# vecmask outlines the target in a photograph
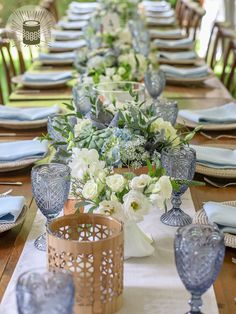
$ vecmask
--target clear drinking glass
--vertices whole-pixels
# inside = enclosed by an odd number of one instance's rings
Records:
[[[174,245],[176,266],[180,277],[186,289],[190,292],[192,296],[189,302],[191,309],[187,314],[201,314],[202,299],[201,298],[202,294],[206,292],[214,282],[217,277],[224,259],[225,246],[224,245],[224,236],[215,225],[189,225],[178,229],[175,239]]]
[[[178,114],[178,102],[175,100],[171,100],[164,98],[159,98],[157,101],[157,111],[160,115],[161,118],[163,118],[163,120],[168,121],[174,126],[176,122]]]
[[[38,207],[42,213],[47,219],[47,224],[53,219],[58,216],[63,208],[64,204],[68,197],[70,186],[70,168],[64,164],[56,163],[52,163],[50,164],[44,164],[35,166],[32,168],[31,175],[32,189],[35,200]],[[46,232],[38,237],[35,241],[35,247],[39,250],[46,251]]]
[[[132,94],[138,95],[139,100],[140,102],[145,100],[145,88],[144,84],[135,82],[126,81],[122,81],[120,82],[113,82],[101,83],[94,85],[93,90],[97,96],[99,96],[102,101],[107,105],[115,103],[117,104],[119,103],[123,104],[133,100]]]
[[[72,274],[62,271],[47,271],[43,269],[34,269],[36,270],[31,270],[24,273],[19,276],[16,287],[16,294],[18,313],[21,314],[73,314],[74,294],[75,291],[74,286]]]
[[[167,175],[175,179],[180,180],[186,180],[191,181],[194,176],[196,164],[196,152],[191,148],[187,146],[177,146],[179,147],[167,148],[162,150],[161,157],[162,166],[165,168]],[[173,191],[172,196],[172,209],[165,213],[161,217],[161,221],[165,224],[172,226],[179,227],[192,223],[192,218],[180,209],[181,203],[181,195],[187,190],[188,186],[187,184],[180,184],[178,191]]]
[[[148,91],[148,92],[155,102],[156,102],[157,98],[160,96],[164,89],[166,84],[166,79],[165,74],[163,71],[159,70],[156,71],[152,69],[148,69],[145,74],[144,79],[145,85]]]

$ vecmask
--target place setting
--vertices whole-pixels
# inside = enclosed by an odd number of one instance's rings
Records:
[[[195,51],[187,51],[173,52],[161,51],[157,53],[158,62],[161,64],[178,65],[193,65],[197,63],[201,62],[201,60],[197,55]]]
[[[165,73],[167,82],[170,84],[183,85],[189,85],[193,84],[194,85],[201,84],[205,81],[212,77],[212,73],[207,65],[198,66],[186,67],[179,67],[170,65],[166,65],[164,64],[160,66],[160,69]]]
[[[184,38],[172,40],[166,39],[154,39],[152,43],[152,46],[155,48],[162,50],[173,51],[192,50],[194,46],[194,42],[193,42],[192,38],[186,37]]]
[[[201,125],[201,130],[205,131],[221,131],[234,130],[236,127],[236,120],[235,116],[236,112],[236,102],[229,102],[225,104],[220,106],[205,109],[193,110],[180,110],[178,114],[178,123],[186,125],[187,127],[194,128],[197,126]]]

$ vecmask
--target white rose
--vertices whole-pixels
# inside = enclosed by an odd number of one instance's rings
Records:
[[[86,199],[95,200],[98,195],[98,187],[96,183],[92,180],[88,181],[84,186],[82,192],[83,197]]]
[[[108,176],[106,179],[106,183],[110,189],[114,192],[121,192],[125,186],[126,182],[125,178],[120,174],[113,174],[115,175]]]
[[[81,131],[82,130],[92,125],[91,121],[88,119],[77,119],[77,123],[74,128],[74,132],[76,137],[80,135]]]
[[[149,183],[151,179],[148,175],[144,174],[143,173],[142,175],[135,177],[131,180],[130,185],[131,189],[141,191],[141,193],[144,189]]]
[[[149,210],[151,205],[149,201],[146,196],[144,196],[141,192],[133,190],[131,190],[123,197],[124,205],[123,203],[125,219],[127,221],[132,221],[139,222],[143,220],[143,215],[147,213]]]
[[[164,205],[165,200],[161,195],[157,194],[152,194],[150,197],[150,201],[151,201],[153,205],[157,206],[158,208],[162,210],[162,208],[163,210],[165,206]]]
[[[99,205],[98,212],[105,215],[114,217],[115,218],[123,221],[124,220],[124,216],[122,207],[121,203],[115,200],[109,200],[111,201],[103,200]]]

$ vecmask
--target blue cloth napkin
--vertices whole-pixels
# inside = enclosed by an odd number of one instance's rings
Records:
[[[174,52],[169,52],[161,51],[157,54],[158,58],[163,58],[169,60],[176,60],[174,61],[181,60],[188,60],[195,59],[197,56],[195,52],[193,51]]]
[[[158,12],[162,12],[167,11],[171,9],[171,5],[165,1],[160,1],[156,2],[152,1],[143,1],[143,4],[145,8],[145,10],[149,11]]]
[[[167,11],[161,12],[157,12],[147,11],[146,14],[147,17],[160,18],[166,18],[174,16],[174,9],[173,11],[172,9]]]
[[[196,155],[197,163],[213,168],[221,169],[230,168],[228,169],[235,168],[236,168],[236,150],[233,150],[215,147],[206,146],[190,145],[196,152]]]
[[[160,69],[164,71],[165,74],[169,77],[188,78],[199,78],[207,76],[209,72],[208,71],[208,66],[206,65],[198,67],[185,68],[181,68],[173,66],[166,65],[162,65],[161,64]]]
[[[216,223],[220,229],[224,232],[236,234],[236,207],[231,206],[222,204],[222,203],[215,202],[209,201],[211,202],[206,202],[203,206],[203,208],[207,216],[210,223]]]
[[[53,29],[52,34],[56,41],[57,40],[75,40],[80,38],[83,37],[83,32],[81,31],[72,31],[58,30],[54,30]]]
[[[208,124],[215,123],[221,123],[223,124],[232,123],[236,122],[236,103],[230,102],[232,103],[229,103],[219,107],[215,107],[207,109],[197,110],[180,110],[179,113],[180,116],[194,122],[199,123],[204,123]]]
[[[48,144],[46,140],[42,142],[38,140],[21,140],[23,141],[5,142],[1,142],[0,145],[0,162],[8,162],[27,159],[36,158],[40,159],[43,158],[46,153],[48,149]]]
[[[0,120],[12,120],[27,121],[31,121],[43,119],[47,118],[50,115],[58,113],[60,109],[57,105],[51,106],[53,107],[47,107],[27,108],[16,108],[0,105]]]
[[[176,48],[180,47],[180,48],[187,45],[191,45],[193,44],[193,40],[190,38],[184,38],[182,39],[169,40],[161,39],[155,39],[153,42],[155,46],[160,47],[158,46],[169,48]]]
[[[63,52],[59,53],[39,53],[38,60],[46,60],[53,61],[70,60],[74,60],[76,56],[76,53],[74,52]]]
[[[23,76],[23,80],[26,82],[55,82],[68,79],[68,80],[72,78],[72,72],[68,71],[63,71],[65,72],[50,72],[40,73],[26,72]]]
[[[79,40],[71,41],[59,41],[51,42],[49,45],[50,48],[58,49],[62,49],[73,50],[78,49],[82,47],[86,46],[86,41],[83,39]]]
[[[3,196],[5,197],[0,197],[0,224],[3,223],[13,223],[16,221],[20,214],[25,204],[25,198],[22,196]]]
[[[91,17],[92,15],[90,13],[86,14],[76,14],[70,11],[68,12],[67,13],[67,19],[70,21],[88,21]]]
[[[147,24],[152,25],[171,25],[175,23],[176,22],[175,17],[162,18],[148,17],[147,18]]]
[[[57,25],[62,28],[65,29],[74,30],[81,29],[87,25],[89,23],[86,21],[59,21]]]

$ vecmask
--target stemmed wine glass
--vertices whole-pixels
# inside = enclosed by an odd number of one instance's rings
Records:
[[[53,314],[73,314],[74,295],[75,291],[72,275],[68,272],[62,271],[48,271],[39,268],[28,271],[19,276],[16,287],[16,292],[17,306],[19,314],[44,314],[48,313]]]
[[[165,74],[162,70],[158,70],[156,71],[150,68],[146,71],[144,78],[145,85],[148,91],[148,92],[153,99],[156,104],[158,98],[161,94],[165,87],[166,83],[166,79]]]
[[[136,53],[139,53],[146,57],[148,57],[150,50],[150,38],[149,33],[146,28],[145,24],[140,20],[133,20],[129,21],[129,28],[132,35],[132,41],[133,47]]]
[[[191,309],[187,314],[201,314],[202,301],[201,297],[210,287],[213,284],[217,277],[224,259],[225,246],[224,245],[224,234],[218,229],[216,225],[189,225],[178,229],[174,243],[176,265],[180,277],[186,289],[190,292],[192,296],[189,302]]]
[[[63,208],[64,204],[68,197],[70,186],[70,169],[67,165],[56,163],[49,164],[44,164],[38,165],[33,167],[31,173],[32,189],[35,200],[38,207],[42,213],[47,219],[47,224],[53,219],[58,216]],[[36,239],[34,244],[37,249],[42,251],[46,251],[46,232]]]
[[[183,180],[179,182],[179,189],[173,191],[172,196],[172,209],[165,213],[161,217],[161,221],[165,224],[172,226],[179,227],[192,223],[192,219],[189,215],[185,213],[180,209],[181,203],[181,195],[188,189],[188,185],[183,182],[184,180],[191,181],[193,178],[195,172],[196,162],[196,152],[191,148],[187,146],[181,145],[183,146],[173,147],[167,148],[162,150],[161,157],[162,166],[164,167],[168,175],[173,178],[177,180]]]
[[[164,98],[159,98],[157,101],[157,113],[159,113],[161,118],[163,118],[164,121],[168,121],[169,122],[174,126],[176,122],[178,114],[178,103],[176,100],[172,100]]]

